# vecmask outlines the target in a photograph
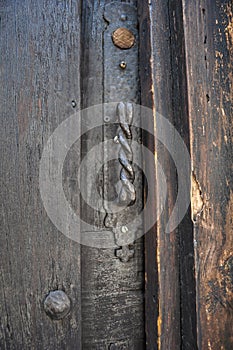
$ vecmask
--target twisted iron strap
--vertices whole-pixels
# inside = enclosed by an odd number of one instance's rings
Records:
[[[133,184],[135,177],[134,171],[132,165],[133,157],[133,153],[131,147],[132,132],[131,132],[130,128],[133,118],[133,107],[131,103],[126,103],[120,102],[117,107],[117,115],[119,122],[120,126],[120,130],[118,132],[118,136],[116,136],[115,141],[121,145],[119,152],[119,161],[122,167],[120,174],[120,178],[122,186],[119,195],[118,201],[120,205],[130,205],[134,203],[136,199],[136,192],[134,184]]]
[[[133,117],[133,107],[132,103],[126,103],[120,102],[117,107],[117,115],[119,123],[119,128],[118,133],[114,140],[116,143],[120,144],[120,148],[118,156],[119,161],[122,167],[120,172],[121,188],[119,192],[119,195],[116,201],[116,205],[123,205],[127,206],[131,205],[135,202],[136,198],[136,192],[134,184],[135,175],[134,170],[132,166],[133,157],[133,153],[131,147],[132,133],[130,127],[132,123]],[[119,227],[116,222],[117,216],[113,214],[111,215],[107,214],[105,221],[105,226],[110,227],[115,235],[115,241],[119,249],[116,250],[116,255],[121,261],[126,262],[134,255],[134,250],[131,250],[127,244],[123,244],[127,241],[126,236],[130,234],[126,226]]]

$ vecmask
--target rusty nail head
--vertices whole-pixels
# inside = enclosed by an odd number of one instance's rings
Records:
[[[121,49],[129,49],[134,45],[135,41],[135,37],[133,33],[129,30],[127,28],[121,27],[113,31],[112,38],[114,45]]]

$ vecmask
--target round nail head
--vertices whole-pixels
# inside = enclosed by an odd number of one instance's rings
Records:
[[[64,291],[58,290],[54,290],[56,291],[51,291],[47,296],[44,301],[44,309],[48,316],[55,320],[59,320],[64,318],[69,312],[71,307],[71,303],[70,300]]]
[[[115,46],[119,47],[121,49],[129,49],[134,45],[135,41],[135,37],[133,33],[129,30],[127,28],[121,27],[120,27],[113,32],[112,37],[113,42]]]
[[[122,226],[121,230],[123,234],[124,233],[127,233],[128,231],[128,230],[127,226]]]
[[[126,21],[128,19],[126,14],[122,14],[120,17],[121,21]]]
[[[105,116],[104,119],[105,122],[109,122],[110,121],[110,117],[109,116]]]
[[[120,64],[120,68],[122,69],[126,69],[127,65],[125,61],[122,61]]]

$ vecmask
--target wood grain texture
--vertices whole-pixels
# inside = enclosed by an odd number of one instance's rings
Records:
[[[192,206],[193,220],[195,224],[195,255],[197,298],[197,318],[198,348],[216,350],[222,349],[229,350],[233,348],[233,333],[232,329],[233,317],[233,282],[232,278],[233,268],[233,229],[232,220],[233,212],[232,177],[233,143],[232,122],[232,102],[233,36],[232,1],[187,1],[183,0],[183,8],[185,33],[188,88],[191,149],[193,173],[193,185]]]
[[[189,152],[190,150],[190,132],[189,128],[188,99],[186,69],[185,42],[184,37],[183,20],[182,5],[181,1],[171,0],[168,5],[169,17],[170,41],[171,78],[172,99],[171,100],[173,112],[173,124],[183,140]],[[186,350],[197,350],[196,314],[196,291],[194,271],[194,254],[193,231],[193,224],[191,218],[191,209],[190,206],[177,228],[179,239],[179,276],[180,298],[180,321],[181,343],[181,349]],[[186,186],[186,192],[190,194],[190,184],[182,179],[182,187]]]
[[[143,248],[142,241],[135,243],[135,255],[129,262],[123,263],[116,257],[114,248],[110,249],[100,249],[83,246],[81,250],[82,261],[82,345],[84,350],[95,349],[131,349],[140,350],[144,349],[144,308]],[[105,13],[105,5],[111,2],[102,0],[94,2],[83,2],[82,20],[83,24],[82,30],[83,44],[83,68],[82,72],[83,80],[82,91],[84,108],[104,102],[116,102],[132,100],[135,102],[139,93],[137,89],[137,50],[133,60],[128,61],[129,52],[122,57],[123,51],[115,47],[112,41],[112,33],[116,28],[109,25],[108,16],[109,11]],[[102,197],[109,198],[112,194],[115,183],[119,180],[118,176],[120,165],[118,159],[118,151],[116,147],[116,164],[108,164],[103,173],[97,178],[97,171],[92,173],[87,169],[83,177],[83,183],[91,199],[93,195],[92,186],[98,186]],[[92,146],[99,144],[104,138],[112,140],[116,136],[117,130],[116,124],[108,126],[109,121],[115,120],[117,123],[116,109],[104,109],[99,121],[106,125],[92,132],[82,138],[82,156],[88,153]],[[110,229],[104,226],[104,219],[106,215],[96,211],[88,210],[83,202],[82,212],[87,221],[91,221],[96,227],[96,234]],[[119,66],[122,59],[127,60],[130,74],[124,79],[123,72]],[[103,164],[109,148],[103,148],[103,152],[95,157],[97,164]],[[103,201],[93,198],[92,202],[99,209],[106,209],[103,205]],[[91,117],[82,122],[91,127],[92,121]],[[116,1],[114,3],[121,6],[127,7],[126,2]],[[106,168],[110,174],[109,179],[105,174]],[[130,217],[130,209],[124,217]],[[114,17],[118,12],[113,10]],[[110,11],[114,5],[110,5]],[[113,194],[113,200],[116,191]]]
[[[69,0],[41,0],[37,2],[30,0],[0,0],[0,47],[1,51],[0,74],[1,78],[0,133],[1,158],[0,175],[1,278],[0,293],[0,348],[9,350],[30,349],[108,349],[151,350],[184,349],[232,350],[233,346],[233,238],[232,133],[233,7],[231,0],[114,1],[125,11],[131,4],[130,19],[112,23],[104,9],[105,5],[110,4],[109,9],[113,9],[112,0],[83,1]],[[142,240],[136,241],[134,258],[124,264],[117,258],[113,249],[100,249],[80,246],[60,233],[47,216],[39,193],[39,165],[44,146],[50,135],[61,122],[77,110],[105,102],[118,100],[140,102],[140,91],[142,104],[152,109],[155,115],[149,127],[156,132],[156,116],[159,112],[174,125],[190,150],[192,162],[192,206],[176,230],[167,235],[165,229],[177,196],[177,172],[166,147],[149,135],[143,134],[143,144],[155,154],[155,163],[151,164],[144,158],[145,168],[149,174],[148,183],[155,183],[153,190],[155,200],[151,213],[160,205],[160,188],[156,187],[159,162],[166,176],[168,188],[166,205],[160,219],[145,237],[145,323],[144,318],[144,261]],[[93,210],[84,201],[80,203],[77,176],[80,162],[93,146],[116,135],[117,127],[108,128],[105,117],[116,119],[115,113],[103,111],[102,119],[106,127],[91,130],[73,145],[64,163],[63,180],[65,194],[72,207],[81,214],[84,220],[96,225],[96,233],[107,230],[104,224],[105,214]],[[119,164],[108,166],[108,176],[104,171],[97,174],[84,169],[82,187],[95,208],[103,208],[103,200],[94,198],[91,184],[97,185],[101,195],[115,196],[114,185],[119,168]],[[62,320],[53,320],[44,312],[43,303],[48,293],[57,289],[62,290],[68,295],[67,304],[72,309]],[[112,44],[111,34],[121,24],[132,27],[136,40],[132,50],[121,50]],[[138,203],[143,199],[141,173],[137,171],[136,182]],[[103,149],[101,154],[96,154],[97,166],[104,161],[107,149]],[[92,125],[91,114],[82,120],[82,128]],[[126,213],[119,218],[123,221],[136,214],[128,208]],[[133,129],[133,138],[138,141],[142,135]],[[137,6],[139,11],[139,28],[134,15]],[[119,67],[121,61],[127,63],[124,70]],[[114,21],[119,12],[112,10]],[[146,345],[144,337],[144,325],[146,330]],[[137,229],[142,230],[141,220]],[[140,159],[140,155],[134,155],[134,159]]]
[[[0,320],[0,349],[80,349],[80,265],[79,245],[71,241],[58,231],[48,217],[42,203],[39,191],[39,165],[44,145],[51,133],[62,121],[73,113],[72,100],[76,101],[76,108],[79,108],[80,95],[79,78],[80,28],[80,1],[32,1],[28,0],[16,1],[0,1],[0,10],[1,22],[0,26],[1,72],[1,116],[0,120],[1,164],[0,170],[1,222],[0,244],[1,248]],[[71,312],[66,318],[54,322],[44,313],[43,302],[49,291],[55,289],[64,290],[71,300]],[[72,174],[79,161],[79,154],[75,153],[75,158],[66,164],[64,170],[64,181],[67,195],[72,202]]]
[[[163,214],[157,222],[154,233],[155,237],[146,236],[146,273],[148,269],[146,285],[146,294],[148,287],[149,291],[146,308],[148,314],[146,313],[150,331],[147,331],[147,349],[180,349],[180,303],[179,280],[179,265],[178,254],[179,244],[177,232],[175,231],[169,234],[165,234],[165,227],[175,201],[176,191],[174,184],[176,183],[175,176],[175,170],[170,158],[164,147],[155,140],[156,159],[155,172],[157,174],[157,162],[160,161],[167,178],[168,188],[166,207]],[[151,35],[150,39],[150,48],[151,56],[149,60],[150,64],[149,70],[151,85],[146,87],[152,91],[152,99],[151,104],[155,119],[157,111],[172,122],[174,117],[172,107],[172,84],[171,71],[169,13],[167,3],[160,1],[151,3],[146,15],[148,23],[146,30]],[[159,194],[163,189],[156,187],[156,192],[155,197],[159,207]],[[152,266],[157,272],[157,277],[154,272],[151,277],[150,273]],[[151,240],[156,250],[151,250],[150,245]],[[151,294],[153,287],[155,291],[155,295]],[[157,311],[156,320],[154,315],[155,310]],[[143,83],[143,75],[141,75],[141,83]],[[157,328],[154,332],[152,327]],[[152,306],[151,311],[148,305]],[[154,123],[153,128],[157,128]]]
[[[145,305],[147,345],[147,349],[196,349],[195,298],[193,247],[193,231],[189,210],[181,223],[174,232],[166,235],[165,230],[166,224],[173,208],[177,192],[177,182],[174,164],[164,146],[147,135],[144,135],[144,142],[151,151],[155,153],[155,167],[146,160],[144,165],[148,167],[150,176],[156,180],[157,167],[159,162],[167,178],[168,194],[166,203],[163,213],[153,229],[145,235],[145,252],[146,286]],[[189,148],[189,131],[187,107],[187,96],[184,40],[181,2],[173,1],[166,2],[156,1],[149,5],[142,1],[139,7],[140,29],[140,79],[142,95],[142,104],[153,109],[154,118],[151,122],[150,128],[156,132],[156,113],[160,113],[174,125]],[[163,189],[156,187],[154,196],[156,200],[152,212],[160,205],[160,193]]]
[[[146,349],[157,349],[157,344],[158,330],[157,326],[158,312],[158,273],[156,257],[157,245],[156,224],[150,231],[146,233],[144,241],[145,241],[145,320],[146,342]],[[151,56],[151,37],[150,33],[151,19],[149,15],[149,8],[146,2],[139,2],[138,15],[139,13],[139,36],[140,40],[139,45],[139,71],[141,91],[141,104],[149,108],[153,108],[153,92],[151,88],[152,84],[152,70],[150,62]],[[144,159],[145,166],[149,167],[147,182],[151,183],[156,182],[156,176],[155,165],[150,164],[148,159]],[[155,153],[155,142],[153,137],[149,137],[143,133],[142,137],[143,143],[151,152]],[[152,120],[148,126],[149,129],[154,130],[154,120]],[[150,189],[154,198],[156,198],[156,187]],[[154,201],[151,211],[156,211],[156,202]],[[149,218],[145,216],[143,220],[148,220]],[[142,128],[143,126],[143,119],[142,121]]]

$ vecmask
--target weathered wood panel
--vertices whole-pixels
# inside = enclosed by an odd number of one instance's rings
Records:
[[[138,25],[122,12],[124,26],[134,25],[136,40],[133,60],[127,52],[113,48],[110,35],[114,25],[105,13],[105,5],[110,4],[110,9],[114,7],[111,0],[91,1],[54,1],[0,1],[1,95],[0,118],[1,150],[0,185],[1,207],[1,234],[0,349],[110,349],[121,348],[142,350],[145,346],[149,349],[233,349],[232,321],[233,295],[232,218],[233,214],[232,193],[232,81],[233,37],[232,2],[228,0],[133,1],[114,1],[124,9],[133,4],[133,12],[139,9],[139,40],[137,36]],[[166,225],[173,209],[177,194],[177,173],[172,159],[165,145],[144,133],[143,144],[155,153],[155,164],[144,159],[145,167],[149,172],[148,183],[157,183],[159,162],[166,176],[168,188],[166,205],[160,219],[145,237],[145,289],[146,345],[144,340],[143,245],[141,240],[136,241],[134,258],[125,264],[116,257],[114,249],[102,249],[82,247],[80,264],[80,246],[60,233],[48,218],[39,193],[39,166],[43,148],[49,136],[59,124],[76,110],[105,102],[120,100],[138,102],[141,87],[141,103],[153,109],[154,116],[149,127],[156,132],[156,118],[159,112],[176,127],[187,146],[191,145],[192,171],[192,217],[194,225],[194,240],[190,209],[180,224],[171,234],[166,233]],[[80,161],[92,147],[106,138],[114,138],[118,127],[108,127],[108,122],[117,117],[112,111],[108,116],[104,109],[100,119],[106,126],[88,132],[71,149],[64,164],[63,179],[66,196],[75,210],[81,213],[82,219],[95,225],[97,234],[107,230],[104,213],[92,210],[84,201],[80,204],[77,178]],[[96,178],[96,173],[85,169],[81,186],[95,207],[107,209],[101,200],[96,200],[90,185],[96,184],[101,194],[114,196],[119,165],[113,164]],[[62,321],[53,321],[44,313],[43,302],[50,290],[63,289],[71,300],[71,311]],[[160,205],[161,188],[155,187],[148,190],[153,191],[155,200],[151,213]],[[141,202],[142,179],[139,172],[135,181]],[[95,155],[100,164],[104,161],[108,148]],[[128,65],[126,71],[120,70],[118,63],[118,51],[120,61],[125,60]],[[83,128],[92,125],[92,115],[81,121]],[[120,220],[133,215],[129,207]],[[137,56],[139,52],[140,86],[138,82]],[[133,134],[137,141],[140,136],[134,129]],[[194,244],[196,274],[194,279]]]
[[[232,89],[233,54],[233,6],[232,1],[183,1],[183,7],[186,49],[190,130],[193,176],[192,213],[195,229],[195,256],[197,299],[197,318],[198,348],[215,350],[224,349],[229,350],[233,348],[233,282],[232,278],[233,268],[233,230],[232,219],[233,215],[232,172],[233,151],[232,146],[233,139],[232,128],[232,104],[233,100]]]
[[[169,213],[175,201],[175,172],[168,155],[162,147],[159,147],[157,140],[155,140],[156,158],[157,163],[159,157],[163,157],[162,161],[163,169],[168,177],[169,186],[167,204],[164,214],[157,223],[154,231],[146,235],[146,273],[146,294],[147,340],[147,349],[167,349],[171,348],[176,349],[180,349],[180,308],[178,256],[178,237],[176,231],[168,235],[164,233]],[[149,85],[142,87],[142,91],[149,90],[152,92],[151,101],[145,100],[142,94],[142,104],[149,103],[149,107],[153,108],[155,118],[155,114],[159,112],[171,121],[173,120],[172,102],[172,86],[171,73],[170,50],[170,39],[169,16],[167,3],[159,1],[151,3],[146,11],[144,20],[149,23],[142,23],[142,29],[150,36],[149,41],[149,52],[152,54],[147,59],[150,64],[145,73],[149,74],[148,81]],[[159,205],[159,189],[156,187],[156,195],[157,205]],[[141,84],[144,84],[143,77],[144,71],[141,75]],[[151,274],[152,267],[157,271]],[[155,174],[157,171],[157,165],[155,165]],[[156,124],[151,126],[156,129]]]
[[[80,28],[80,2],[75,0],[63,1],[32,1],[28,0],[12,1],[0,1],[1,96],[0,119],[1,165],[0,169],[1,223],[1,275],[0,298],[0,349],[80,349],[80,276],[79,245],[61,234],[49,219],[42,203],[39,190],[39,166],[43,148],[49,136],[60,123],[74,112],[74,107],[79,108],[80,94],[79,80]],[[43,302],[50,290],[63,289],[72,301],[71,313],[61,321],[53,321],[44,313]],[[68,198],[73,201],[72,175],[79,161],[79,154],[66,163],[64,169],[64,182]]]
[[[82,345],[84,350],[93,349],[144,349],[144,303],[143,244],[142,240],[135,242],[135,256],[127,262],[120,261],[116,255],[115,248],[105,249],[82,246],[81,252],[82,274]],[[112,41],[111,34],[119,26],[128,27],[134,23],[133,28],[136,32],[137,24],[137,9],[131,6],[137,5],[135,0],[126,2],[101,0],[90,2],[84,1],[82,15],[83,59],[83,82],[82,86],[83,100],[83,108],[106,102],[114,102],[127,101],[138,102],[139,91],[138,80],[138,45],[129,50],[124,50],[115,47]],[[114,201],[116,194],[115,186],[119,179],[118,149],[114,141],[110,147],[116,148],[116,161],[105,165],[104,172],[98,176],[98,166],[103,164],[109,151],[108,147],[102,147],[102,152],[95,153],[96,172],[86,169],[82,175],[82,182],[95,209],[88,208],[83,200],[82,205],[83,218],[94,225],[96,236],[112,229],[107,227],[105,219],[108,209],[103,203],[103,198]],[[95,128],[82,138],[82,157],[88,154],[92,147],[101,143],[104,139],[113,140],[119,128],[111,122],[119,123],[116,114],[116,108],[105,108],[99,116],[99,122],[103,124],[102,128]],[[128,219],[133,215],[128,207],[121,216],[121,220]],[[93,124],[93,118],[91,114],[82,123],[91,128]],[[97,186],[102,197],[98,200],[94,194],[93,186]],[[122,60],[126,60],[128,65],[124,72],[119,66]],[[122,22],[119,15],[124,14],[128,19]],[[129,60],[131,54],[130,50],[133,52],[133,59]],[[104,214],[97,210],[104,210]],[[141,187],[136,190],[141,192]],[[137,179],[141,180],[138,174]],[[110,6],[105,6],[111,2]]]
[[[174,164],[166,148],[158,140],[154,141],[145,134],[145,143],[155,154],[155,170],[152,164],[145,162],[156,182],[158,163],[162,166],[167,180],[168,190],[166,205],[160,218],[155,226],[145,237],[146,299],[146,325],[147,349],[196,349],[195,302],[193,243],[193,231],[189,210],[178,228],[169,234],[165,233],[167,223],[173,209],[177,193],[177,182]],[[156,132],[156,116],[159,112],[176,127],[189,149],[189,131],[187,107],[187,96],[184,40],[181,2],[173,1],[166,2],[162,1],[152,1],[149,5],[145,2],[140,2],[140,56],[142,104],[152,108],[154,112],[154,118],[151,122],[150,128]],[[156,206],[160,206],[160,193],[161,189],[157,186],[154,196],[157,202],[151,211],[156,211]]]

